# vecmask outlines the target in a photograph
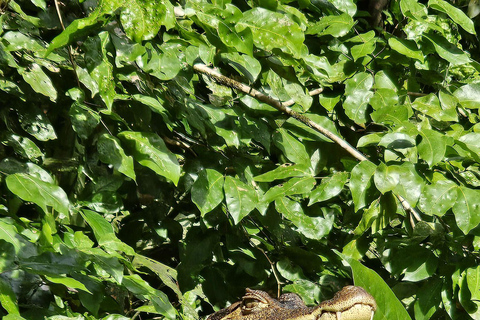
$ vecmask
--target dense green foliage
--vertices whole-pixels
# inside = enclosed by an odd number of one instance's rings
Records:
[[[7,319],[60,319],[200,318],[241,297],[246,287],[299,293],[308,305],[318,303],[353,281],[373,294],[380,305],[374,319],[480,319],[480,116],[480,61],[478,1],[392,0],[384,8],[370,9],[382,1],[330,0],[275,1],[271,0],[186,0],[176,4],[165,0],[87,0],[83,1],[1,0],[0,5],[0,190],[0,314]],[[290,101],[293,109],[347,141],[370,160],[358,161],[348,150],[299,121],[194,69],[194,64],[205,64],[280,101]]]

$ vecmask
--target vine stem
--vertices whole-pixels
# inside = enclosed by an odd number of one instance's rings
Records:
[[[294,104],[293,100],[282,103],[282,102],[263,93],[249,86],[225,76],[204,64],[198,63],[193,66],[193,69],[198,72],[206,75],[221,84],[238,90],[253,97],[254,98],[271,106],[285,114],[286,114],[294,118],[324,135],[340,146],[358,160],[361,161],[370,161],[365,155],[352,146],[346,141],[307,117],[291,109],[290,106]],[[413,208],[407,200],[400,195],[396,194],[396,196],[402,205],[406,212],[410,212],[415,217],[417,221],[421,221],[421,218],[417,211]],[[323,87],[310,92],[310,95],[322,93]]]

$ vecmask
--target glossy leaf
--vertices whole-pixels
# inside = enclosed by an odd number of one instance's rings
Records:
[[[108,47],[110,43],[108,32],[103,32],[94,37],[88,38],[84,45],[87,51],[86,56],[87,68],[92,79],[97,83],[100,96],[109,110],[112,108],[113,101],[115,94],[115,86],[113,72],[113,66],[108,57]]]
[[[417,173],[412,163],[405,163],[401,165],[392,165],[388,166],[384,164],[379,165],[374,175],[375,184],[380,192],[385,193],[389,191],[393,191],[399,194],[408,200],[410,204],[416,204],[422,192],[424,186],[422,178]]]
[[[237,32],[241,32],[248,28],[250,29],[253,35],[253,39],[254,45],[261,49],[269,51],[275,49],[279,49],[291,54],[295,57],[300,57],[302,54],[302,49],[304,38],[303,32],[297,24],[286,16],[263,8],[258,7],[245,12],[242,18],[237,23],[235,27]]]
[[[113,165],[113,167],[130,178],[134,180],[136,178],[134,169],[133,164],[133,159],[131,156],[127,156],[122,148],[118,139],[109,135],[103,134],[105,135],[100,136],[99,140],[97,144],[97,149],[99,153],[100,160],[105,163]]]
[[[326,218],[318,217],[310,217],[305,214],[303,209],[299,203],[286,197],[285,197],[275,200],[275,209],[296,226],[299,233],[310,239],[320,239],[326,235],[331,229],[333,222],[333,215]]]
[[[434,215],[443,216],[449,209],[453,207],[457,199],[457,185],[451,181],[447,180],[441,180],[437,182],[426,186],[419,199],[419,206],[421,210],[425,213],[429,215]]]
[[[57,97],[57,91],[55,88],[53,83],[46,73],[42,69],[38,64],[32,64],[28,70],[22,71],[23,78],[32,88],[35,91],[50,98],[51,101],[56,101]]]
[[[413,108],[439,121],[455,121],[457,118],[457,114],[455,109],[443,109],[437,96],[433,94],[423,97],[417,98],[412,105]]]
[[[458,24],[466,31],[472,34],[476,34],[473,21],[461,10],[455,7],[449,3],[445,1],[441,0],[429,0],[428,6],[434,9],[447,14],[454,22]]]
[[[378,274],[373,270],[366,267],[356,260],[345,256],[346,255],[341,255],[348,263],[351,267],[355,285],[365,288],[375,299],[377,303],[377,308],[374,319],[404,319],[406,320],[411,319],[409,315],[399,300],[388,286]]]
[[[459,228],[466,234],[470,232],[473,228],[477,227],[480,223],[480,190],[472,189],[464,187],[458,187],[457,190],[457,198],[455,203],[452,209],[455,215],[455,219]]]
[[[391,48],[401,54],[410,58],[416,59],[423,62],[424,58],[421,50],[419,50],[415,42],[395,37],[392,37],[388,39],[388,43]]]
[[[30,201],[38,205],[45,212],[51,207],[58,212],[65,216],[69,216],[69,211],[70,203],[66,194],[63,189],[57,186],[52,183],[46,182],[28,174],[11,174],[6,179],[6,183],[9,190],[20,198],[25,201]]]
[[[453,94],[458,100],[461,106],[468,109],[476,109],[480,108],[480,84],[467,84],[457,89]]]
[[[46,280],[50,282],[58,284],[61,284],[68,288],[77,289],[87,292],[91,294],[92,294],[83,283],[73,278],[68,277],[50,276],[45,276]]]
[[[158,174],[170,180],[176,185],[180,177],[180,167],[175,156],[166,146],[162,139],[157,135],[153,133],[144,133],[140,132],[124,131],[117,136],[127,145],[135,160],[144,166],[148,167]]]
[[[350,180],[348,184],[350,190],[352,194],[352,198],[355,205],[355,211],[357,211],[364,207],[373,200],[373,198],[375,191],[374,185],[373,176],[376,170],[376,166],[372,163],[368,161],[362,161],[352,169]]]
[[[9,314],[14,315],[20,315],[19,309],[17,301],[17,298],[14,291],[13,290],[10,286],[4,279],[0,278],[0,303],[1,305]]]
[[[446,150],[446,140],[444,136],[440,133],[436,131],[428,129],[424,129],[419,132],[421,137],[421,140],[417,147],[418,152],[420,157],[427,162],[430,167],[438,163],[443,160]]]
[[[156,36],[161,26],[165,24],[168,30],[174,26],[174,16],[173,7],[169,1],[160,1],[148,0],[146,1],[126,1],[123,9],[120,15],[120,20],[125,31],[128,37],[139,43],[144,40],[149,40]]]
[[[192,200],[196,205],[202,214],[204,215],[212,210],[222,202],[224,198],[223,188],[224,186],[224,178],[222,174],[215,170],[211,169],[205,169],[199,173],[198,177],[194,184],[193,183],[191,194]]]
[[[334,37],[340,37],[345,35],[350,32],[352,25],[353,27],[354,22],[351,16],[347,14],[342,14],[337,16],[333,15],[323,17],[311,27],[307,30],[307,34],[316,34],[320,36],[326,35],[330,35]]]
[[[304,145],[283,129],[279,129],[274,136],[273,139],[274,144],[280,149],[287,158],[289,160],[296,164],[301,165],[308,165],[310,162],[310,158],[306,150]]]
[[[371,75],[367,73],[358,73],[353,77],[346,81],[345,95],[346,97],[343,106],[348,117],[352,120],[358,124],[362,125],[368,120],[366,113],[369,101],[373,94],[370,90],[373,84],[373,79]]]
[[[296,164],[297,165],[286,165],[280,166],[273,170],[254,177],[254,180],[260,182],[270,182],[275,180],[288,178],[308,175],[308,171],[304,165],[300,165]]]
[[[442,58],[448,61],[451,65],[455,66],[469,63],[471,60],[469,56],[465,52],[461,50],[457,47],[451,44],[448,40],[441,36],[433,33],[423,34],[424,37],[429,40],[434,47],[438,55]]]
[[[228,210],[230,214],[233,218],[236,225],[245,217],[256,207],[258,200],[257,195],[255,191],[252,187],[233,177],[227,176],[225,179],[224,185],[225,197]]]
[[[331,199],[336,196],[342,191],[347,180],[350,175],[346,172],[337,172],[330,177],[323,179],[320,185],[316,189],[311,192],[310,197],[309,205],[312,205],[313,203],[320,202]]]

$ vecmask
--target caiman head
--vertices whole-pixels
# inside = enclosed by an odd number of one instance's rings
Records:
[[[331,300],[324,301],[315,307],[307,307],[299,296],[293,293],[287,293],[280,296],[278,300],[271,297],[264,291],[247,289],[244,297],[239,301],[226,308],[219,311],[209,316],[206,320],[372,320],[377,306],[373,297],[361,287],[355,286],[346,286],[341,291],[337,292]]]

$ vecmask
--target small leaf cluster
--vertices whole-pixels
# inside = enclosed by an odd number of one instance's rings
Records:
[[[137,318],[198,319],[240,298],[246,287],[263,289],[275,295],[280,290],[298,293],[309,306],[332,297],[333,293],[354,282],[374,295],[379,307],[373,319],[476,319],[480,317],[480,255],[480,58],[478,2],[393,0],[378,8],[363,0],[309,0],[289,1],[185,0],[178,3],[166,0],[12,0],[0,3],[0,315],[7,319],[124,319]],[[287,105],[302,117],[292,117],[251,93],[255,90]],[[231,79],[231,86],[196,68],[204,65]],[[307,121],[312,121],[340,139],[340,144],[315,130]],[[236,81],[250,87],[250,94],[242,93]]]

